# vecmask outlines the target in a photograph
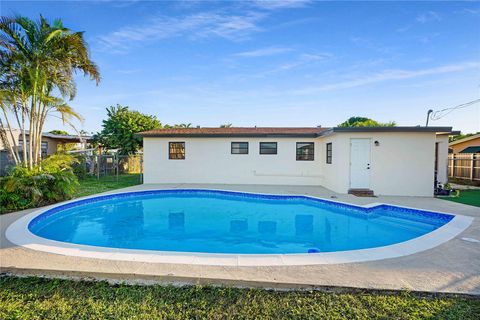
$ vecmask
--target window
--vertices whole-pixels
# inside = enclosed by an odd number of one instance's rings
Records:
[[[326,162],[327,164],[331,164],[332,162],[332,143],[327,143],[326,146]]]
[[[231,145],[231,154],[248,154],[248,142],[232,142]]]
[[[45,158],[47,156],[48,148],[48,142],[44,141],[42,141],[41,144],[41,154],[42,158]]]
[[[169,142],[169,159],[177,160],[181,160],[185,159],[185,142]]]
[[[260,142],[260,154],[277,154],[277,142]]]
[[[314,159],[314,143],[312,142],[297,142],[296,147],[296,160],[301,161],[313,161]]]
[[[46,141],[42,141],[41,144],[41,154],[42,158],[45,158],[47,156],[48,148],[48,142]],[[18,143],[18,148],[21,152],[23,149],[24,145],[23,140],[19,140]],[[27,140],[26,142],[26,146],[27,152],[29,149],[29,140]]]

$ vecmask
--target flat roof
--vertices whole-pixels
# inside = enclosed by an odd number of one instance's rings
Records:
[[[406,126],[395,126],[393,127],[338,127],[332,128],[332,132],[434,132],[438,134],[450,134],[454,132],[451,127],[440,127],[434,126],[436,127]]]
[[[137,133],[136,136],[143,137],[312,137],[312,138],[331,133],[366,132],[433,132],[439,134],[453,134],[452,127],[431,127],[409,126],[401,127],[336,127],[332,128],[310,127],[237,127],[221,128],[217,127],[189,128],[178,128],[158,129]]]
[[[46,137],[54,139],[65,140],[79,141],[82,140],[88,141],[91,140],[91,136],[87,136],[69,135],[65,135],[53,134],[48,132],[44,132],[43,134],[42,132],[42,137]],[[26,134],[28,135],[29,133],[27,132]]]
[[[158,129],[137,133],[138,136],[145,137],[316,137],[329,128],[309,127],[238,127],[220,128],[204,127],[202,128],[180,128]]]

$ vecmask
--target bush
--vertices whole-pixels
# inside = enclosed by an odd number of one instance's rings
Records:
[[[88,176],[87,165],[87,157],[84,155],[76,155],[75,158],[76,160],[74,164],[72,164],[72,168],[73,172],[78,179],[84,179]]]
[[[50,156],[42,161],[40,165],[30,169],[20,166],[16,166],[7,176],[0,180],[0,212],[5,212],[19,210],[46,205],[72,198],[77,186],[79,185],[78,180],[72,170],[72,166],[76,161],[75,157],[65,154],[56,154]]]

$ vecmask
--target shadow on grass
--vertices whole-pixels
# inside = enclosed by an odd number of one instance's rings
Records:
[[[167,286],[144,286],[110,285],[104,282],[81,282],[30,277],[26,278],[0,277],[0,319],[67,318],[111,318],[122,319],[129,318],[152,319],[162,318],[175,319],[215,319],[236,318],[259,319],[477,319],[480,312],[480,300],[475,298],[410,293],[406,292],[387,293],[356,290],[350,293],[330,293],[318,291],[274,291],[255,289],[242,289],[222,287],[196,286],[179,287]]]

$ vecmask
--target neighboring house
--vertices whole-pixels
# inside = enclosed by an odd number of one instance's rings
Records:
[[[79,136],[71,135],[58,135],[50,133],[43,133],[42,136],[41,149],[42,157],[55,153],[58,149],[60,145],[73,144],[75,149],[85,149],[87,144],[91,139],[88,135],[80,139]],[[0,176],[5,174],[7,168],[13,164],[13,160],[10,157],[8,149],[0,139]],[[16,144],[20,154],[22,157],[21,151],[24,145],[21,132],[18,128],[13,130],[14,139],[13,140],[8,131],[5,132],[8,141],[12,147]],[[26,135],[27,140],[26,144],[28,147],[29,136],[28,131]]]
[[[60,135],[49,133],[42,133],[42,143],[41,147],[42,157],[55,153],[58,149],[60,145],[73,144],[75,149],[82,149],[86,148],[86,143],[92,139],[88,136],[80,137],[76,135]],[[8,131],[5,132],[7,138],[10,144],[13,146],[16,144],[19,150],[23,150],[23,145],[24,145],[22,137],[21,130],[15,128],[13,131],[14,138],[14,142],[12,139]],[[0,141],[0,150],[7,150],[7,147],[3,145],[2,141]],[[29,141],[29,134],[30,133],[26,132],[27,146]]]
[[[480,134],[476,134],[459,140],[454,141],[450,143],[449,144],[450,153],[458,154],[459,153],[480,153]]]
[[[433,196],[435,181],[447,183],[448,136],[452,133],[452,127],[408,127],[320,128],[207,128],[161,129],[138,133],[144,139],[144,183],[195,183],[301,185],[322,186],[339,193],[344,193],[360,190],[371,190],[380,195]]]

